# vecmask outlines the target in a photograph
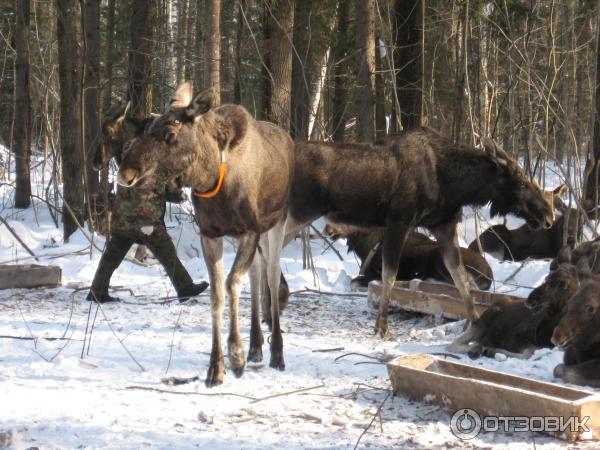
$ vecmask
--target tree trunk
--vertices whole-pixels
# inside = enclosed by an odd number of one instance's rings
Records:
[[[268,10],[268,18],[270,31],[269,35],[268,48],[270,64],[269,68],[271,75],[271,88],[269,110],[269,119],[288,131],[290,127],[291,107],[292,56],[292,47],[294,16],[294,8],[295,0],[279,0]]]
[[[236,28],[235,59],[235,68],[234,91],[233,102],[240,105],[242,102],[242,71],[241,73],[242,66],[242,44],[245,35],[244,31],[246,26],[244,17],[247,13],[247,0],[240,0],[238,3],[238,14]]]
[[[60,97],[60,140],[62,164],[63,188],[63,216],[64,238],[66,242],[70,236],[78,228],[77,221],[82,224],[84,205],[84,199],[82,185],[83,155],[81,144],[81,77],[82,65],[80,25],[81,21],[80,5],[78,0],[57,0],[57,26]]]
[[[266,1],[263,3],[262,20],[263,48],[263,59],[261,67],[262,77],[262,90],[260,114],[260,118],[264,120],[269,120],[271,116],[272,79],[271,68],[270,43],[272,32],[272,24],[270,18],[270,9]]]
[[[177,58],[176,77],[178,85],[184,81],[185,65],[186,65],[185,56],[186,42],[187,32],[186,28],[187,24],[187,0],[178,0],[177,5],[177,40],[176,44],[177,48]]]
[[[399,105],[401,109],[400,114],[395,112],[396,117],[400,122],[402,128],[411,128],[420,124],[421,112],[421,59],[422,55],[421,40],[421,0],[396,0],[394,11],[395,18],[394,31],[395,44],[394,55],[394,63],[396,67],[396,86]]]
[[[31,198],[30,165],[31,133],[31,112],[29,70],[29,46],[30,0],[15,0],[16,27],[15,32],[16,61],[14,129],[14,146],[16,174],[15,208],[26,208],[30,206]]]
[[[350,19],[350,15],[349,0],[343,0],[338,4],[337,21],[337,32],[336,41],[334,49],[334,68],[333,75],[334,91],[332,101],[332,136],[334,141],[344,141],[345,128],[347,119],[345,114],[347,102],[348,82],[348,66],[345,60],[348,54],[349,48],[348,42],[349,38],[348,27]]]
[[[376,36],[375,41],[376,71],[375,80],[375,140],[380,142],[383,141],[387,134],[386,123],[385,98],[385,85],[382,73],[383,71],[383,65],[381,59],[380,37]]]
[[[463,104],[464,96],[465,74],[464,70],[465,66],[464,60],[466,51],[465,46],[465,40],[468,11],[468,4],[462,4],[458,2],[454,7],[453,16],[453,24],[455,36],[455,48],[454,52],[455,74],[455,102],[453,110],[453,117],[452,138],[454,142],[461,142],[462,136],[461,132],[463,124]]]
[[[220,95],[220,26],[221,0],[208,0],[206,4],[207,32],[207,37],[205,51],[205,68],[204,87],[207,89],[212,89],[213,93],[214,104],[219,105],[221,100]]]
[[[188,2],[186,22],[186,43],[184,60],[185,58],[185,74],[184,76],[186,80],[194,80],[195,76],[195,65],[193,61],[193,54],[195,47],[195,43],[194,39],[195,33],[195,18],[198,13],[195,0],[189,0]]]
[[[375,67],[375,36],[374,32],[375,24],[375,0],[356,1],[356,33],[357,67],[358,70],[357,79],[356,119],[357,139],[360,142],[372,142],[374,138],[374,109],[375,87],[374,82],[376,68]]]
[[[92,163],[95,154],[102,141],[100,126],[101,115],[100,104],[100,0],[84,0],[85,47],[85,86],[84,90],[85,120],[84,147],[86,151],[87,190],[93,200],[98,191],[98,174],[93,170]],[[92,200],[91,210],[95,209],[95,201]]]
[[[587,170],[588,174],[588,179],[586,185],[586,198],[592,201],[593,205],[598,205],[600,202],[600,19],[598,19],[598,23],[596,27],[597,32],[596,43],[596,72],[595,95],[595,102],[593,116],[593,138],[591,151],[592,155],[588,162],[589,169]]]
[[[129,82],[128,97],[132,103],[130,111],[133,116],[142,118],[150,115],[152,111],[152,62],[154,55],[155,42],[154,37],[154,29],[157,12],[155,1],[133,0],[131,22],[131,45],[129,53]]]
[[[106,85],[103,100],[103,110],[107,112],[111,105],[112,96],[113,76],[114,41],[115,29],[115,0],[108,0],[107,13],[106,45],[105,70],[105,75]]]
[[[177,57],[175,49],[176,49],[176,38],[173,21],[173,15],[174,7],[173,2],[176,0],[165,0],[165,23],[166,49],[167,53],[166,58],[166,77],[168,85],[174,88],[177,83]]]
[[[295,13],[293,32],[293,44],[295,48],[292,57],[293,61],[292,66],[291,131],[291,136],[296,139],[307,139],[308,135],[310,110],[310,76],[312,73],[308,67],[309,59],[309,44],[311,40],[310,32],[312,28],[310,22],[312,14],[313,0],[304,0],[295,3]]]
[[[196,0],[196,6],[195,29],[196,36],[194,45],[196,57],[195,65],[199,66],[194,68],[195,76],[194,80],[195,80],[197,86],[204,86],[203,59],[205,45],[204,20],[204,16],[206,13],[206,6],[204,0]]]

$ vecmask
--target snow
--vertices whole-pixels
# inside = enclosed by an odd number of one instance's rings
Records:
[[[302,268],[302,244],[293,241],[284,251],[281,266],[294,293],[283,315],[285,373],[269,369],[269,345],[263,345],[264,363],[250,364],[239,380],[228,370],[223,385],[209,390],[203,385],[211,344],[211,324],[208,292],[189,306],[170,301],[175,292],[160,266],[153,259],[145,266],[125,260],[112,278],[113,293],[124,299],[123,303],[103,305],[97,313],[91,343],[81,358],[89,312],[93,321],[95,309],[84,299],[101,255],[88,241],[102,249],[105,240],[81,229],[65,244],[44,202],[35,200],[32,208],[23,211],[12,208],[13,187],[0,184],[0,213],[43,263],[62,266],[63,286],[51,289],[12,289],[0,291],[0,446],[19,448],[204,448],[219,449],[282,448],[352,448],[367,427],[359,447],[384,448],[532,448],[564,448],[566,443],[545,436],[527,433],[485,433],[470,441],[460,441],[449,429],[450,413],[436,406],[389,395],[390,384],[383,361],[402,354],[441,352],[462,330],[463,324],[400,311],[390,315],[391,340],[383,341],[372,333],[377,313],[367,305],[365,293],[350,293],[350,279],[358,274],[358,263],[339,241],[335,246],[345,260],[341,260],[318,239],[311,242],[315,271]],[[168,226],[181,258],[195,280],[208,278],[195,227],[189,215],[190,203],[169,207]],[[548,270],[549,261],[499,262],[488,256],[497,280],[495,290],[523,296],[542,281]],[[465,363],[557,383],[552,374],[553,367],[562,361],[562,351],[542,349],[526,361],[509,358],[503,361],[485,358],[473,362],[464,356],[459,357]],[[0,263],[31,263],[31,257],[2,225],[0,232]],[[242,291],[240,327],[244,342],[248,347],[250,301],[247,278]],[[466,210],[461,230],[463,244],[475,236],[474,211]],[[160,381],[168,377],[196,377],[200,380],[174,387]],[[43,178],[40,168],[33,178],[35,192],[43,198]],[[234,254],[233,242],[227,242],[225,265],[231,266]],[[224,340],[228,329],[227,307],[222,331]],[[489,226],[485,210],[481,211],[482,227]],[[596,448],[593,443],[582,443],[577,448]],[[509,226],[518,225],[518,219],[508,218]],[[382,404],[380,418],[373,418]]]

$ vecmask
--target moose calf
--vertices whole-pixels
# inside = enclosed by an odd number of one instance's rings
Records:
[[[537,348],[553,347],[551,339],[553,331],[565,312],[568,300],[579,288],[581,280],[589,277],[589,270],[583,263],[577,266],[571,265],[569,249],[565,249],[559,253],[560,262],[555,269],[549,273],[543,284],[532,291],[525,302],[506,299],[494,303],[473,325],[468,331],[449,346],[450,351],[468,353],[470,357],[476,358],[482,355],[492,357],[497,353],[523,359],[529,358]]]
[[[437,243],[422,233],[412,231],[408,235],[402,251],[396,280],[406,280],[431,278],[448,283],[453,283],[451,276],[445,265]],[[377,230],[361,229],[327,224],[324,232],[335,240],[344,236],[347,240],[348,251],[354,252],[361,262],[360,275],[352,280],[352,287],[366,287],[371,280],[381,280],[383,230]],[[460,247],[461,257],[472,287],[483,290],[489,289],[493,280],[493,274],[491,268],[485,259],[477,252]]]
[[[600,387],[600,280],[596,278],[585,282],[569,301],[566,313],[555,329],[552,338],[554,344],[565,349],[563,364],[559,364],[554,370],[554,376],[570,383],[595,387]]]

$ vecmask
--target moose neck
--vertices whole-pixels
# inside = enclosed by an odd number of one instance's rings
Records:
[[[478,151],[462,151],[447,152],[440,168],[440,173],[445,182],[440,187],[446,199],[454,199],[462,205],[481,206],[493,200],[501,194],[495,185],[498,175],[495,167],[488,156]]]

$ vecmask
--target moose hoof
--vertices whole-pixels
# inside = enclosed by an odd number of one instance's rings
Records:
[[[231,367],[234,373],[237,378],[241,377],[243,374],[246,362],[245,359],[243,346],[241,340],[232,338],[228,342],[228,356]]]
[[[383,317],[380,313],[377,318],[375,329],[375,334],[377,334],[384,340],[388,340],[391,336],[388,329],[388,325],[387,314]]]
[[[386,324],[383,326],[378,324],[375,328],[375,334],[381,336],[379,337],[383,340],[388,340],[392,337]]]
[[[271,357],[269,366],[280,371],[284,371],[285,369],[285,364],[283,356],[283,354],[272,354]]]
[[[224,375],[225,371],[224,370],[224,364],[222,360],[220,363],[210,365],[208,370],[206,379],[205,384],[208,388],[220,385],[223,383]]]
[[[241,366],[243,367],[232,368],[233,373],[236,378],[240,378],[243,374],[244,372],[245,366]]]
[[[261,347],[251,347],[249,350],[247,360],[254,363],[258,363],[263,360],[263,356],[262,349]]]
[[[472,360],[475,360],[482,356],[483,353],[484,355],[484,350],[481,346],[477,345],[473,345],[467,353],[468,357]]]
[[[559,364],[554,368],[553,375],[556,378],[563,378],[565,374],[565,365],[563,364]]]

